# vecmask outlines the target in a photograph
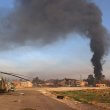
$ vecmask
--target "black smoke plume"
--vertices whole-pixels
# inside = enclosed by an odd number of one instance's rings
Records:
[[[15,0],[15,7],[13,12],[4,20],[3,19],[3,24],[2,24],[5,29],[5,33],[3,28],[2,32],[2,33],[5,37],[1,39],[1,43],[5,41],[7,45],[5,46],[9,48],[8,44],[20,46],[27,45],[31,43],[36,43],[42,45],[49,44],[56,41],[60,38],[64,38],[70,33],[77,33],[90,39],[90,46],[92,53],[93,51],[93,56],[91,60],[94,68],[95,79],[100,80],[102,76],[102,61],[105,54],[107,50],[107,32],[103,25],[102,24],[102,14],[99,8],[93,3],[88,0]]]

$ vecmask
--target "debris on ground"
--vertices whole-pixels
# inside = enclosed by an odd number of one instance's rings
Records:
[[[24,93],[20,93],[20,95],[24,95]]]
[[[57,99],[64,99],[64,96],[59,95],[58,94]]]
[[[22,109],[20,110],[35,110],[37,109],[29,108],[24,108]]]

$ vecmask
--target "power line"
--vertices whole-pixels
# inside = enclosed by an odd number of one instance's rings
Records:
[[[24,80],[29,81],[29,79],[22,77],[21,76],[17,74],[4,72],[0,71],[1,75],[2,74],[13,76]]]

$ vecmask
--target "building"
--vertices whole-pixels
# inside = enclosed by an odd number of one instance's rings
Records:
[[[80,87],[84,87],[88,86],[88,82],[84,81],[81,81],[80,83]]]
[[[16,89],[17,88],[29,88],[33,87],[33,84],[29,81],[13,81],[13,83]]]
[[[88,82],[86,81],[77,80],[76,83],[76,87],[84,87],[88,86]]]
[[[107,87],[107,85],[105,84],[96,84],[96,87]]]
[[[74,79],[64,78],[66,79],[61,80],[60,79],[57,83],[58,86],[67,87],[83,87],[88,86],[88,82],[84,81],[82,81]]]
[[[75,87],[75,84],[76,80],[74,79],[70,79],[66,78],[64,79],[58,82],[60,83],[58,85],[62,86]]]
[[[80,87],[80,83],[81,81],[80,80],[76,80],[75,85],[76,87]]]

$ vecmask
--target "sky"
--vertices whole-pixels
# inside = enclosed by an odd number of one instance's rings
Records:
[[[50,45],[47,45],[43,47],[27,46],[13,49],[14,50],[10,50],[0,51],[0,71],[10,72],[22,74],[31,76],[32,77],[39,76],[39,77],[44,79],[55,78],[65,78],[63,77],[71,78],[75,78],[79,79],[80,77],[85,78],[86,78],[88,74],[92,74],[93,72],[93,68],[91,63],[90,60],[92,56],[92,54],[90,51],[89,45],[90,41],[86,38],[80,38],[82,37],[76,34],[69,34],[67,39],[61,40]],[[110,0],[91,0],[96,3],[96,4],[101,10],[103,14],[103,24],[107,29],[109,33],[110,31],[110,24],[109,19],[110,21],[110,16],[109,12],[110,8],[109,3],[110,5]],[[0,13],[1,17],[5,16],[10,13],[14,9],[14,5],[13,0],[0,0]],[[103,72],[106,76],[108,79],[110,76],[110,67],[109,69],[110,61],[110,54],[109,54],[103,59],[107,61],[106,62],[103,67]],[[76,37],[71,37],[73,36],[78,36]]]

